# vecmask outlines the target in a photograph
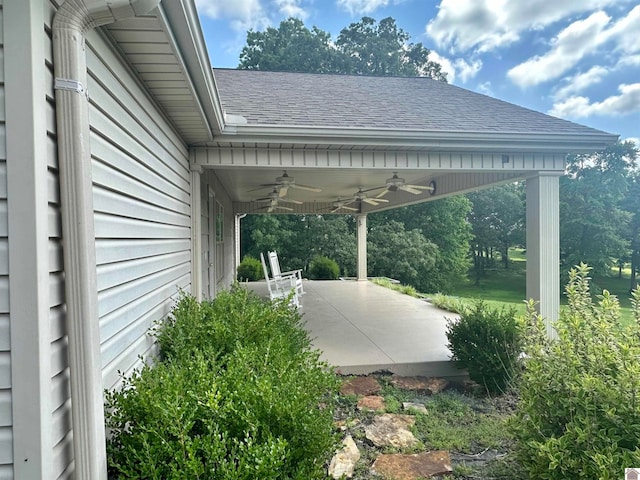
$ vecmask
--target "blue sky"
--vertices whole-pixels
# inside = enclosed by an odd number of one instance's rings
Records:
[[[277,27],[281,20],[293,16],[302,19],[307,27],[315,26],[330,33],[335,40],[341,29],[367,15],[378,20],[391,16],[410,36],[413,43],[421,42],[433,52],[431,58],[442,63],[450,83],[546,113],[620,135],[622,140],[640,138],[640,2],[636,0],[299,0],[195,0],[213,67],[237,67],[248,29],[262,30],[268,26]]]

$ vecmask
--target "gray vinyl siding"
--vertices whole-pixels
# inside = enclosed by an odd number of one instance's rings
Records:
[[[187,148],[155,103],[150,99],[118,54],[98,32],[91,32],[88,39],[87,58],[89,77],[92,165],[96,239],[98,302],[101,331],[104,388],[115,388],[121,380],[118,372],[128,373],[140,365],[140,359],[155,353],[153,338],[148,333],[154,322],[166,318],[180,289],[190,290],[191,252],[190,232],[191,190]]]
[[[5,131],[5,109],[3,37],[3,16],[2,1],[0,0],[0,480],[7,480],[13,478],[13,449],[11,375],[11,356],[9,310],[8,252],[7,188],[7,177]]]
[[[53,461],[51,478],[64,479],[72,477],[72,430],[67,341],[65,306],[64,271],[62,245],[62,234],[56,132],[53,62],[51,24],[59,3],[54,0],[49,0],[47,4],[49,9],[44,29],[46,46],[45,51],[46,97],[46,119],[47,129],[45,141],[47,145],[48,207],[49,275],[49,314],[50,332],[51,398],[52,414],[51,443],[53,451]]]

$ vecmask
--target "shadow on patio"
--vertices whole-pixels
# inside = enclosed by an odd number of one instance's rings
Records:
[[[305,294],[301,297],[304,325],[310,333],[314,346],[322,351],[322,359],[337,367],[338,372],[344,374],[363,374],[383,370],[406,376],[418,375],[454,378],[462,376],[462,372],[453,367],[447,345],[445,317],[452,318],[455,314],[441,310],[429,303],[371,283],[345,280],[327,281],[304,281]],[[268,296],[266,282],[247,283],[250,289],[262,296]]]

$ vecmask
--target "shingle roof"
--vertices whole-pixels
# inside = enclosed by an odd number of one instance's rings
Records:
[[[222,105],[226,113],[245,117],[249,125],[308,127],[341,127],[350,128],[462,132],[568,134],[602,134],[599,130],[560,119],[452,85],[422,77],[412,78],[316,74],[225,69],[213,69]]]

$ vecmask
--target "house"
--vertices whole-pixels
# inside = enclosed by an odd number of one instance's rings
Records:
[[[540,301],[541,313],[552,319],[558,312],[558,183],[567,153],[593,151],[614,142],[618,137],[429,80],[212,71],[192,0],[0,0],[0,276],[0,479],[106,479],[102,391],[117,387],[121,373],[130,373],[155,347],[146,333],[153,322],[167,315],[179,288],[206,299],[233,282],[240,222],[244,213],[264,212],[251,191],[261,184],[275,183],[275,196],[266,209],[280,211],[283,189],[294,190],[302,204],[290,203],[295,212],[317,212],[363,189],[386,185],[395,171],[410,184],[436,187],[415,193],[399,190],[385,196],[389,203],[357,201],[359,278],[366,278],[366,213],[516,180],[527,180],[527,294]],[[300,189],[302,185],[317,186],[322,192]]]

